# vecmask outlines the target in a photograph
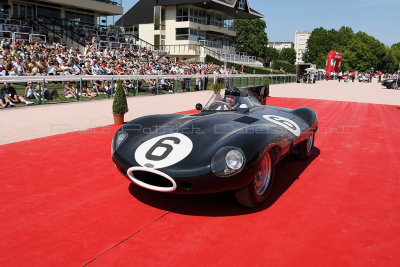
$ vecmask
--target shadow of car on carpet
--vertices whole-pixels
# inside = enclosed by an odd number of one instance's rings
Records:
[[[236,201],[233,192],[224,192],[212,194],[200,195],[182,195],[162,193],[145,189],[133,183],[129,185],[129,193],[138,200],[145,204],[159,209],[168,211],[179,214],[199,216],[210,216],[214,217],[229,216],[234,216],[255,213],[267,209],[277,201],[299,177],[303,172],[320,154],[320,150],[315,146],[310,157],[305,161],[295,159],[294,155],[289,156],[277,164],[274,182],[272,186],[272,190],[266,202],[253,209],[246,208],[239,205]]]

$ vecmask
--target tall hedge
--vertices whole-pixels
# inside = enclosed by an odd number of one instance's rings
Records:
[[[295,65],[284,62],[283,61],[275,60],[274,62],[273,60],[272,68],[275,70],[280,70],[282,67],[285,71],[285,73],[296,73],[296,67]]]
[[[260,75],[270,74],[270,71],[265,69],[254,67],[244,65],[243,71],[246,73],[251,74],[262,74]],[[225,63],[211,56],[207,55],[205,58],[205,62],[213,63],[221,66]],[[235,67],[235,69],[240,71],[242,70],[242,66],[243,65],[230,62],[227,62],[227,67],[230,68]],[[282,74],[282,73],[278,71],[274,71],[274,74]]]

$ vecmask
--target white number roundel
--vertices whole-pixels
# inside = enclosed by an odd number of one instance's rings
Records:
[[[154,169],[158,169],[168,167],[177,163],[181,161],[188,156],[191,152],[193,148],[193,144],[191,140],[186,136],[182,134],[178,133],[174,133],[156,137],[149,140],[140,145],[137,149],[135,153],[135,159],[141,166]]]
[[[300,136],[301,132],[300,127],[293,121],[289,119],[282,117],[274,115],[265,115],[262,117],[267,120],[282,127],[283,127],[292,133],[296,136]]]

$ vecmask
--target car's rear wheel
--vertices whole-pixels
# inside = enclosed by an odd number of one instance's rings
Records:
[[[311,132],[313,133],[310,133],[306,140],[302,141],[303,142],[299,144],[298,151],[298,157],[303,160],[305,160],[309,157],[310,157],[312,151],[314,147],[315,133],[315,131]]]
[[[399,87],[396,81],[392,83],[391,88],[394,89],[398,89]]]
[[[235,197],[239,204],[246,207],[253,208],[266,200],[271,190],[272,184],[274,179],[275,169],[275,161],[274,156],[272,152],[268,151],[264,155],[259,164],[258,169],[251,183],[243,188],[235,192]]]

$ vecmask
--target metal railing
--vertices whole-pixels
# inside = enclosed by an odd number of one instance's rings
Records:
[[[23,32],[16,32],[4,31],[0,31],[0,40],[3,39],[7,39],[11,42],[10,45],[12,46],[17,41],[36,42],[42,43],[46,43],[46,36],[41,34],[35,34]]]

